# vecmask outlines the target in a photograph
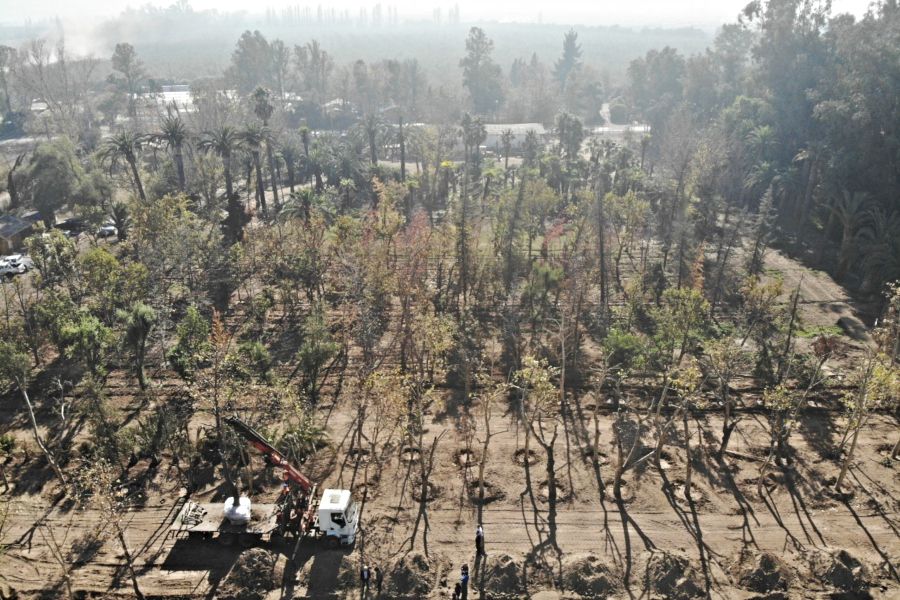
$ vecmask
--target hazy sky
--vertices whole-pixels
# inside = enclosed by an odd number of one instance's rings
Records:
[[[748,0],[633,0],[626,2],[619,0],[557,0],[553,1],[517,0],[381,0],[383,6],[396,6],[401,17],[429,17],[434,7],[441,6],[446,14],[448,8],[458,3],[463,21],[482,19],[509,21],[538,21],[570,24],[673,25],[694,25],[706,27],[732,21]],[[0,21],[18,25],[28,18],[106,16],[116,14],[128,6],[136,7],[148,4],[159,6],[170,6],[174,0],[25,0],[0,0]],[[267,7],[278,8],[295,5],[315,7],[319,4],[339,10],[348,9],[355,16],[363,6],[370,8],[380,1],[339,0],[265,0],[254,2],[243,0],[189,0],[194,9],[216,9],[222,11],[244,10],[250,12],[261,12]],[[873,0],[833,0],[833,12],[850,12],[858,16],[864,13]]]

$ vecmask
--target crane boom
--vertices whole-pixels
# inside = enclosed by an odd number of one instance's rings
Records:
[[[259,433],[236,416],[225,417],[225,422],[230,426],[251,445],[264,455],[271,465],[280,467],[284,470],[285,478],[299,486],[305,494],[314,489],[314,484],[300,471],[295,467],[267,440]]]

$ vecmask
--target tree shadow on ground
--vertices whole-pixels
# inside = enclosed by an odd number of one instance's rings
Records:
[[[837,432],[834,414],[829,412],[814,414],[811,418],[799,420],[797,430],[810,447],[817,452],[822,459],[831,460],[836,460],[840,458],[840,453],[834,441],[834,437]]]
[[[160,567],[165,570],[174,571],[208,571],[207,581],[210,585],[206,598],[214,598],[222,579],[226,576],[244,549],[236,546],[225,546],[210,540],[201,540],[179,539],[174,544]]]

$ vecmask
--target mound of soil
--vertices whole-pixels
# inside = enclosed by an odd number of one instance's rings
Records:
[[[418,462],[421,458],[421,449],[417,447],[411,446],[407,446],[402,449],[400,454],[400,458],[402,462],[407,463],[413,463]]]
[[[485,560],[484,571],[485,590],[491,595],[508,594],[518,595],[525,592],[525,583],[523,575],[524,570],[522,562],[516,560],[508,554],[501,554],[496,557],[492,556]]]
[[[609,459],[606,453],[602,450],[598,451],[594,448],[589,446],[581,448],[581,453],[582,457],[587,464],[592,464],[595,456],[596,456],[598,464],[602,466],[610,463]]]
[[[867,567],[858,559],[844,549],[829,552],[819,552],[814,555],[811,562],[812,570],[818,578],[842,591],[851,592],[863,592],[869,587],[869,576]]]
[[[569,556],[563,563],[562,572],[562,579],[563,589],[575,592],[584,597],[606,597],[617,592],[622,578],[614,570],[611,566],[606,564],[597,556],[593,554]]]
[[[484,495],[483,500],[480,496],[480,484],[478,480],[473,480],[468,483],[468,495],[470,502],[476,505],[482,504],[485,505],[503,499],[506,495],[502,488],[488,481],[484,481]]]
[[[686,600],[704,595],[702,578],[689,558],[680,553],[660,551],[651,553],[646,561],[644,577],[644,585],[646,589],[651,589],[669,599],[674,600]]]
[[[621,482],[620,491],[623,503],[630,503],[635,499],[634,491],[627,481],[623,479]],[[607,501],[615,501],[614,486],[613,481],[611,480],[605,482],[604,493],[605,491],[605,497]]]
[[[480,460],[480,453],[473,449],[468,449],[462,448],[455,453],[455,463],[461,468],[467,468],[476,466]]]
[[[398,559],[385,574],[385,586],[389,596],[393,598],[423,598],[429,594],[435,577],[432,565],[423,553],[413,552]]]
[[[690,504],[686,495],[687,489],[685,481],[677,478],[673,483],[673,495],[677,503],[687,508]],[[701,506],[707,504],[709,501],[705,491],[692,482],[691,491],[691,499],[695,505]]]
[[[529,465],[530,466],[536,465],[540,460],[539,455],[533,450],[529,448],[527,452],[523,447],[514,451],[513,459],[515,463],[521,466]]]
[[[567,487],[569,486],[557,478],[555,487],[556,489],[556,498],[557,502],[564,502],[568,500],[572,497],[571,490]],[[548,503],[550,493],[549,482],[545,480],[539,484],[538,497],[539,500],[544,503]]]
[[[244,552],[238,557],[219,589],[217,597],[222,600],[262,600],[271,591],[279,587],[283,576],[277,567],[277,554],[261,548],[253,548]]]
[[[360,465],[364,465],[368,463],[371,459],[371,455],[369,450],[364,448],[352,448],[348,453],[348,458],[350,462],[355,463]]]
[[[424,488],[421,482],[416,482],[412,488],[412,498],[418,502],[431,502],[439,496],[440,492],[440,488],[436,485],[430,482],[425,483]]]
[[[663,470],[669,470],[675,462],[673,456],[667,451],[663,449],[660,453],[659,467]],[[654,461],[650,461],[654,468],[657,466]]]
[[[792,577],[789,567],[782,562],[780,558],[770,553],[765,552],[744,563],[741,567],[738,574],[738,582],[740,586],[755,592],[766,593],[787,590]]]

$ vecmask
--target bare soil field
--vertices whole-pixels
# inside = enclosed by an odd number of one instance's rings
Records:
[[[143,481],[139,503],[125,513],[125,540],[134,560],[139,588],[146,598],[361,598],[357,573],[362,562],[385,569],[385,598],[449,598],[463,563],[471,567],[470,597],[487,598],[899,598],[900,590],[900,464],[888,457],[899,431],[895,415],[875,414],[863,430],[843,495],[829,488],[840,468],[839,443],[846,420],[839,406],[827,394],[811,403],[798,420],[786,465],[770,469],[757,495],[758,474],[771,439],[765,414],[755,407],[756,392],[748,389],[728,454],[719,459],[715,454],[722,419],[714,407],[697,414],[690,427],[694,460],[692,493],[685,494],[684,435],[673,435],[658,467],[650,460],[627,472],[620,499],[609,489],[616,457],[615,416],[604,398],[574,392],[553,449],[558,500],[550,503],[546,452],[532,440],[529,448],[513,407],[502,402],[494,409],[487,453],[478,417],[468,422],[448,390],[428,412],[421,447],[397,441],[370,453],[356,443],[357,416],[347,400],[317,407],[333,442],[304,465],[304,472],[324,486],[351,488],[362,505],[361,531],[351,549],[327,550],[313,542],[264,544],[259,548],[224,547],[214,542],[171,538],[168,528],[188,494],[176,484],[171,457],[164,457],[155,471],[142,461],[132,467],[133,481]],[[30,437],[16,398],[8,396],[0,403],[0,424],[22,442],[21,449],[3,467],[8,486],[3,492],[0,568],[0,590],[3,598],[134,597],[123,553],[104,513],[56,497],[57,490]],[[857,318],[844,291],[829,279],[803,273],[804,297],[803,319],[808,326],[833,326],[841,316]],[[270,501],[278,492],[278,475],[254,457],[244,474],[254,482],[254,502]],[[125,375],[112,374],[109,391],[111,399],[125,413],[142,410]],[[211,468],[191,500],[221,501],[221,473]],[[768,268],[784,273],[786,291],[804,270],[799,264],[773,253]],[[177,377],[156,373],[157,403],[177,394]],[[474,531],[479,519],[485,526],[487,558],[474,556]],[[207,414],[191,424],[195,430],[209,425]],[[485,494],[481,496],[478,473],[483,460]],[[653,449],[649,431],[640,452]],[[52,399],[46,398],[42,411],[55,411]],[[423,469],[428,472],[428,488],[421,487]],[[847,338],[858,349],[867,340]]]

